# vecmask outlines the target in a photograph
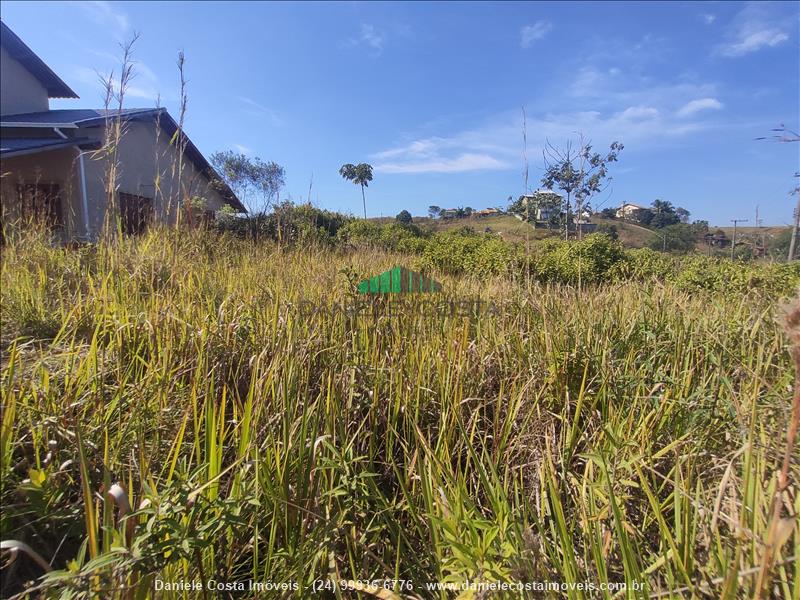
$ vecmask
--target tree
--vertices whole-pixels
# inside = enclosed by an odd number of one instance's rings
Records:
[[[565,236],[568,237],[569,213],[574,202],[576,211],[579,215],[593,196],[605,188],[604,183],[608,178],[608,164],[617,161],[618,155],[623,149],[623,145],[615,141],[610,146],[609,153],[602,155],[592,151],[591,143],[580,135],[576,144],[569,140],[563,148],[558,148],[548,141],[543,152],[545,172],[541,180],[544,188],[552,189],[557,188],[566,194],[564,206],[566,211]],[[582,225],[579,220],[578,229],[578,239],[582,238]]]
[[[679,219],[681,223],[688,223],[688,220],[691,213],[686,209],[681,207],[677,207],[675,212]]]
[[[364,210],[364,218],[367,219],[365,196],[364,188],[373,180],[373,170],[372,166],[366,163],[362,163],[355,165],[349,163],[342,166],[339,171],[340,175],[345,179],[357,185],[361,186],[363,206]]]
[[[509,205],[508,210],[510,213],[519,215],[529,222],[535,225],[540,215],[540,211],[546,215],[545,221],[550,225],[558,227],[562,210],[563,198],[559,195],[553,192],[545,191],[537,191],[530,195],[521,196],[515,201]]]
[[[229,186],[240,200],[248,212],[248,223],[252,237],[257,239],[259,226],[272,204],[278,197],[281,189],[285,183],[285,173],[284,168],[272,161],[266,162],[257,157],[251,158],[241,153],[236,153],[229,150],[214,153],[211,157],[211,163],[223,182]]]
[[[609,236],[613,240],[618,240],[618,233],[617,228],[615,225],[603,223],[598,226],[596,230],[599,233],[603,233]]]
[[[468,206],[464,208],[464,215],[468,217],[474,212],[474,208]]]
[[[431,205],[428,209],[428,213],[431,218],[434,219],[440,215],[441,211],[441,207],[435,205]]]
[[[636,212],[636,216],[635,218],[638,223],[644,226],[650,226],[654,216],[653,210],[649,209],[643,209]]]
[[[603,218],[611,219],[615,219],[616,217],[616,209],[612,208],[603,208],[600,213]]]
[[[407,210],[403,210],[396,215],[396,221],[402,224],[407,225],[412,223],[413,221],[412,215]]]
[[[679,253],[684,253],[693,249],[699,236],[697,230],[690,225],[680,223],[676,223],[665,227],[655,233],[648,243],[649,247],[653,249]]]

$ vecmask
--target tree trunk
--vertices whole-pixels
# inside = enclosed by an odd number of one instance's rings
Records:
[[[366,209],[365,194],[364,190],[364,186],[362,183],[361,187],[362,193],[362,198],[364,214],[364,218],[366,221],[367,216]]]

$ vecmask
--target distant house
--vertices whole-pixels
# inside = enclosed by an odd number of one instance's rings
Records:
[[[473,213],[474,216],[479,218],[491,216],[501,214],[501,211],[496,208],[487,208]]]
[[[570,224],[570,230],[578,230],[578,227],[583,234],[587,234],[592,233],[596,231],[598,227],[596,223],[592,223],[587,220],[583,219],[577,219]]]
[[[522,206],[526,207],[530,206],[531,215],[537,223],[546,224],[550,222],[553,218],[563,216],[563,212],[562,208],[564,199],[562,195],[549,189],[538,189],[532,193],[522,195],[519,199]]]
[[[442,209],[439,214],[440,218],[445,219],[451,219],[457,217],[458,213],[459,212],[455,209]]]
[[[718,247],[722,248],[726,247],[730,245],[730,241],[722,230],[713,233],[709,232],[704,234],[703,238],[705,243],[710,246]]]
[[[620,219],[624,219],[635,220],[637,217],[639,212],[645,210],[645,207],[630,203],[623,203],[620,208],[616,212],[616,218]]]
[[[0,21],[0,193],[3,223],[22,219],[35,219],[45,223],[62,241],[95,239],[110,212],[105,180],[108,161],[98,151],[107,140],[107,130],[121,120],[126,129],[117,149],[118,168],[113,203],[118,209],[123,232],[133,234],[141,233],[152,220],[174,223],[181,208],[191,204],[199,222],[212,219],[215,211],[227,205],[240,212],[247,211],[228,186],[220,182],[217,173],[165,109],[152,108],[114,110],[92,109],[49,109],[49,98],[79,98],[27,45]]]

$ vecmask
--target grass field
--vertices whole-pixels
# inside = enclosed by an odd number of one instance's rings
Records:
[[[407,261],[405,256],[378,251],[288,250],[192,233],[154,232],[140,239],[73,250],[54,249],[34,237],[6,246],[2,258],[2,475],[0,533],[14,560],[3,568],[3,595],[12,595],[32,586],[41,597],[98,598],[295,597],[486,598],[487,592],[435,590],[434,583],[523,582],[529,591],[499,593],[491,597],[648,598],[750,598],[764,582],[763,598],[797,598],[800,593],[800,538],[794,518],[779,521],[769,582],[758,577],[790,412],[794,373],[779,298],[683,293],[667,285],[643,282],[574,287],[523,283],[511,277],[475,278],[432,273],[444,285],[439,300],[491,302],[492,309],[467,316],[433,309],[420,298],[376,303],[368,314],[347,313],[354,281]],[[213,582],[247,585],[249,580],[283,586],[267,591],[215,591]],[[783,514],[798,515],[797,465],[793,466]],[[158,590],[159,581],[197,581],[203,591]],[[542,591],[545,581],[564,587]]]

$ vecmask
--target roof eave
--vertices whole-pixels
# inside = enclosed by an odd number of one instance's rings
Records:
[[[41,84],[47,92],[49,98],[64,98],[77,99],[79,96],[32,50],[4,23],[0,20],[0,28],[2,32],[2,45],[6,47],[10,55],[31,73]]]

